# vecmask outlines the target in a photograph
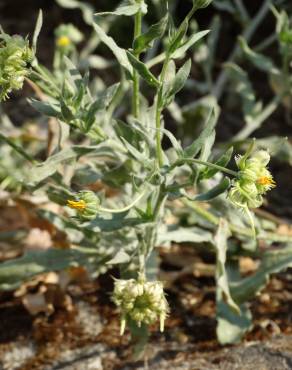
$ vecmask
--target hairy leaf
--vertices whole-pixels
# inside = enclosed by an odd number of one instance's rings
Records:
[[[45,251],[29,251],[21,257],[5,262],[0,265],[0,290],[10,290],[15,289],[26,280],[36,275],[52,271],[59,271],[74,266],[87,266],[92,258],[97,258],[97,250],[94,248],[85,248],[75,247],[77,248],[63,249],[59,249],[51,248]]]
[[[41,163],[37,165],[28,172],[23,179],[23,182],[30,185],[36,185],[45,179],[51,176],[57,171],[60,164],[66,161],[78,158],[83,155],[87,154],[95,150],[95,147],[77,146],[72,146],[71,148],[67,148],[62,150],[56,154],[51,156],[46,161]]]
[[[132,69],[131,65],[128,60],[126,51],[118,46],[113,39],[113,38],[109,37],[105,32],[98,24],[98,19],[94,18],[93,26],[97,34],[103,43],[105,43],[111,50],[122,67],[123,66],[132,76]]]
[[[183,44],[173,52],[172,57],[173,59],[177,59],[181,58],[185,55],[186,51],[201,39],[211,31],[209,30],[204,30],[206,31],[201,31],[193,35]]]
[[[147,14],[147,6],[144,1],[138,2],[134,2],[133,4],[133,1],[125,0],[113,11],[96,13],[95,15],[101,16],[108,15],[113,15],[122,16],[120,15],[127,16],[133,16],[141,10],[143,14]]]
[[[197,139],[189,146],[184,150],[184,156],[188,158],[191,158],[197,155],[200,151],[206,139],[210,136],[214,129],[216,125],[218,119],[219,113],[219,108],[216,103],[217,102],[213,102],[213,108],[211,108],[210,113],[203,130]]]
[[[133,67],[146,82],[150,85],[155,87],[159,87],[160,86],[160,82],[157,79],[150,71],[144,63],[140,61],[131,53],[127,51],[127,54],[129,61]]]
[[[222,167],[226,167],[228,164],[230,160],[233,153],[233,147],[231,147],[214,163],[217,165]],[[209,167],[205,167],[205,169],[201,171],[200,176],[200,180],[207,179],[208,179],[214,176],[218,171],[219,170]]]
[[[240,36],[239,41],[240,45],[244,53],[250,61],[252,63],[259,69],[263,71],[267,72],[270,74],[278,74],[279,72],[277,68],[274,65],[273,61],[269,58],[261,54],[254,52],[248,45],[245,39],[241,37]]]
[[[162,38],[165,32],[167,26],[168,20],[168,14],[167,14],[157,23],[153,25],[149,28],[147,32],[144,33],[135,39],[133,45],[133,49],[135,53],[135,54],[139,54],[147,49],[152,46],[154,40]]]

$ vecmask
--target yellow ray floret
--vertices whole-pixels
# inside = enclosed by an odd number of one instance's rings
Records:
[[[276,184],[272,177],[266,176],[262,176],[257,179],[257,184],[260,185],[266,186],[270,186],[271,188],[276,187]]]
[[[68,200],[67,202],[67,206],[69,206],[71,208],[79,210],[84,210],[86,208],[86,204],[84,200],[74,201],[76,200]]]

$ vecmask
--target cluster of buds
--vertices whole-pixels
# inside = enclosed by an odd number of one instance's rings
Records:
[[[115,280],[115,283],[113,295],[113,301],[121,310],[121,336],[124,332],[127,320],[133,320],[139,327],[142,324],[150,325],[159,320],[160,322],[160,331],[163,332],[165,320],[169,311],[168,304],[164,295],[163,286],[160,281],[147,282],[144,277],[145,276],[139,275],[138,279],[120,280]]]
[[[55,30],[56,42],[57,47],[61,49],[62,51],[67,52],[71,50],[74,45],[79,43],[83,40],[83,36],[81,33],[76,27],[71,24],[62,24]]]
[[[267,168],[267,166],[270,160],[270,156],[266,150],[259,150],[252,155],[238,156],[235,160],[240,171],[229,193],[229,199],[236,205],[241,207],[256,208],[260,207],[263,202],[263,195],[268,191],[275,187],[276,185],[271,174]]]
[[[30,67],[29,64],[33,61],[34,54],[32,50],[29,46],[28,40],[24,39],[18,35],[14,36],[10,36],[2,32],[0,35],[0,101],[4,100],[8,98],[8,94],[13,90],[18,90],[22,88],[25,77],[29,74]]]
[[[96,194],[93,192],[88,190],[84,190],[77,193],[74,199],[71,199],[67,201],[67,206],[77,211],[77,214],[80,219],[86,221],[90,220],[95,219],[99,209],[100,201]]]

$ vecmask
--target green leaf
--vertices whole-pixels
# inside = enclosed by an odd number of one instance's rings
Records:
[[[44,162],[37,165],[30,170],[25,176],[22,181],[27,184],[34,186],[55,173],[58,169],[60,164],[66,161],[78,158],[83,155],[87,154],[95,150],[95,147],[77,146],[72,146],[71,148],[67,148],[62,150],[56,154],[51,156]]]
[[[28,99],[28,101],[32,106],[35,109],[46,116],[51,117],[61,118],[61,112],[60,107],[56,104],[55,103],[39,101],[34,99]]]
[[[242,339],[245,333],[252,328],[252,316],[250,310],[244,305],[239,306],[241,312],[239,315],[235,313],[230,308],[224,301],[220,300],[217,303],[217,316],[216,314],[217,322],[217,327],[216,331],[218,340],[220,344],[224,345],[229,344],[234,344],[239,343]]]
[[[175,96],[184,86],[187,80],[190,73],[191,67],[191,63],[192,65],[191,59],[187,59],[189,60],[180,68],[178,72],[174,78],[171,82],[171,84],[165,92],[165,96],[163,98],[166,105],[168,105]]]
[[[208,7],[211,3],[214,0],[193,0],[193,3],[196,9],[196,10]]]
[[[113,53],[120,64],[122,66],[128,71],[131,76],[132,74],[132,68],[130,63],[129,62],[126,51],[118,46],[113,39],[113,38],[109,37],[105,32],[98,24],[98,19],[94,18],[93,26],[97,34],[103,43],[105,43],[110,49]]]
[[[230,182],[229,178],[224,178],[220,183],[205,193],[200,194],[196,196],[193,198],[187,198],[196,201],[209,201],[215,198],[225,192],[230,186]]]
[[[106,109],[112,100],[118,89],[120,84],[118,83],[109,87],[102,92],[95,101],[95,102],[91,104],[88,110],[88,112],[85,118],[85,131],[87,132],[90,130],[96,119],[96,113],[98,112]]]
[[[39,12],[35,28],[33,36],[32,47],[33,47],[34,53],[36,53],[37,45],[37,40],[42,27],[43,21],[43,17],[42,10],[39,10]]]
[[[139,54],[147,49],[152,46],[154,40],[162,38],[165,32],[167,26],[168,20],[168,14],[167,14],[157,23],[151,26],[148,30],[148,31],[141,35],[135,39],[133,45],[133,49],[135,54]]]
[[[174,59],[178,59],[181,58],[185,55],[186,51],[201,39],[211,31],[209,30],[205,30],[194,34],[187,41],[174,51],[172,55],[170,56]]]
[[[123,1],[114,11],[108,12],[103,12],[97,13],[94,15],[101,16],[109,15],[113,15],[122,16],[120,15],[127,16],[132,16],[139,12],[141,10],[143,14],[147,14],[147,6],[144,1],[132,3],[134,2],[132,1],[126,0],[128,1]]]
[[[132,217],[127,217],[129,211],[119,214],[109,215],[111,216],[100,217],[98,216],[94,221],[84,223],[80,225],[80,229],[88,230],[96,233],[101,232],[110,232],[122,229],[126,227],[133,227],[144,223],[145,221],[139,217],[140,218]]]
[[[246,331],[250,329],[251,325],[251,315],[248,309],[243,305],[239,307],[235,302],[232,296],[231,296],[226,268],[226,261],[228,244],[227,244],[230,233],[228,223],[225,219],[220,219],[219,226],[214,239],[214,244],[216,248],[216,290],[217,312],[217,335],[218,339],[221,344],[235,343],[239,342]]]
[[[201,150],[199,158],[199,160],[204,161],[208,161],[209,158],[211,154],[215,141],[216,137],[216,133],[214,129],[211,134],[206,140],[203,144]],[[206,166],[198,166],[200,169],[199,173],[200,171],[201,173],[201,168],[199,167],[202,167],[202,169],[206,169]]]
[[[231,147],[214,163],[217,165],[222,167],[226,167],[230,161],[231,157],[233,153],[233,147]],[[209,167],[205,167],[205,169],[201,171],[199,180],[203,180],[208,179],[213,177],[218,171],[219,170]]]
[[[67,78],[65,82],[70,83],[70,86],[72,90],[72,94],[80,94],[80,89],[85,87],[84,86],[84,80],[75,64],[66,56],[64,56],[64,61],[67,68],[66,75]]]
[[[111,265],[127,263],[130,262],[130,256],[124,251],[121,250],[117,252],[117,253],[113,258],[108,261],[107,260],[107,264]]]
[[[150,165],[151,161],[145,154],[137,149],[126,140],[122,137],[120,137],[120,139],[123,143],[125,147],[132,157],[136,160],[142,165],[147,167],[148,166]]]
[[[178,30],[175,32],[173,36],[170,40],[167,52],[171,57],[175,51],[179,48],[181,43],[187,32],[189,24],[189,16],[187,16],[180,26]]]
[[[183,150],[181,145],[176,138],[170,131],[166,129],[162,129],[163,133],[167,136],[176,152],[179,158],[180,157],[183,155]]]
[[[159,245],[167,245],[171,242],[180,243],[192,242],[193,243],[212,242],[212,233],[197,227],[181,227],[177,225],[169,225],[166,227],[161,228],[158,234],[158,238],[157,243]]]
[[[25,152],[23,148],[22,148],[18,145],[14,143],[11,139],[0,133],[0,142],[2,141],[6,143],[10,146],[19,154],[23,157],[30,162],[34,163],[34,160],[30,155]]]
[[[69,268],[71,266],[87,266],[92,258],[97,258],[97,250],[94,248],[87,248],[73,247],[69,249],[60,249],[50,248],[45,251],[29,251],[21,257],[0,264],[0,290],[10,290],[15,289],[26,280],[36,275],[52,271],[58,271]]]
[[[235,282],[231,284],[231,289],[232,295],[237,302],[241,303],[246,301],[254,297],[259,291],[265,287],[268,281],[271,274],[279,272],[285,270],[290,267],[292,267],[292,245],[288,245],[285,247],[270,251],[264,253],[263,259],[258,270],[254,274],[250,276]]]
[[[150,71],[145,64],[137,59],[133,54],[128,51],[125,53],[127,53],[128,59],[131,64],[133,67],[139,74],[148,84],[157,88],[160,86],[160,82],[157,79]]]
[[[268,73],[269,74],[279,74],[279,70],[275,67],[273,61],[269,58],[261,54],[254,52],[248,45],[245,39],[241,37],[239,37],[239,42],[242,49],[245,55],[253,65],[259,69]]]
[[[187,158],[191,158],[197,155],[200,151],[205,141],[212,133],[216,125],[218,119],[219,113],[219,108],[216,102],[214,101],[212,102],[213,108],[210,109],[210,113],[203,130],[197,139],[189,146],[184,150],[184,157]]]
[[[224,300],[224,301],[235,313],[240,314],[240,310],[238,306],[234,301],[230,293],[227,273],[225,267],[227,255],[228,244],[228,240],[230,233],[228,222],[224,219],[220,219],[219,225],[214,239],[214,243],[216,250],[216,275],[217,289],[219,298]]]

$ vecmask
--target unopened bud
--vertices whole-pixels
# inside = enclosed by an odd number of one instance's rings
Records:
[[[95,219],[99,209],[100,201],[99,199],[94,192],[85,190],[80,192],[76,195],[75,199],[71,199],[67,201],[67,205],[71,208],[76,210],[79,218],[83,220],[90,220]]]

